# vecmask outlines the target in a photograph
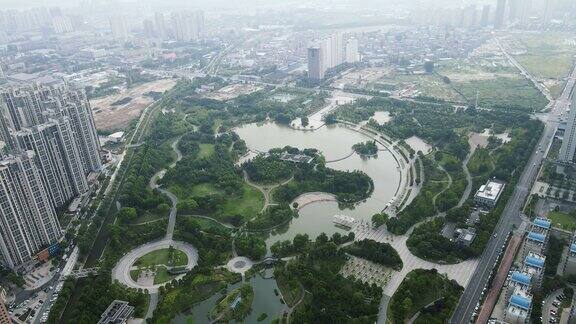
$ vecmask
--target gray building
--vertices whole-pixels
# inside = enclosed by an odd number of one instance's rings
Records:
[[[494,27],[495,29],[499,29],[503,27],[506,21],[506,9],[507,1],[505,0],[497,0],[496,10],[495,14],[494,23]]]
[[[572,101],[571,108],[567,116],[567,122],[560,151],[558,158],[561,162],[572,163],[574,159],[576,148],[576,109],[575,98],[576,97],[572,96],[571,101]]]
[[[87,174],[93,171],[99,171],[102,165],[99,155],[99,142],[90,105],[85,95],[84,91],[73,88],[62,82],[53,81],[47,84],[39,84],[11,85],[0,90],[0,95],[5,103],[2,122],[0,126],[2,139],[12,149],[17,149],[11,139],[7,138],[7,133],[37,126],[47,123],[52,119],[56,119],[66,116],[69,120],[74,140],[79,151],[84,173]]]
[[[308,48],[308,75],[310,80],[320,82],[324,77],[324,65],[323,54],[321,48],[317,47]]]
[[[61,236],[61,231],[57,217],[48,195],[42,183],[41,176],[34,159],[36,155],[31,150],[15,156],[9,156],[0,161],[0,251],[1,261],[6,267],[14,269],[31,260],[38,251],[58,241]]]
[[[59,208],[70,202],[74,198],[83,194],[88,190],[88,185],[80,156],[80,152],[76,144],[69,119],[66,117],[61,117],[57,120],[52,120],[41,125],[23,129],[15,133],[15,137],[19,148],[22,150],[30,150],[35,152],[35,160],[42,176],[43,185],[48,189],[49,196],[54,208]]]
[[[131,318],[134,311],[134,307],[130,306],[128,302],[119,300],[114,300],[105,311],[101,316],[101,318],[98,322],[98,324],[122,324],[127,322]]]

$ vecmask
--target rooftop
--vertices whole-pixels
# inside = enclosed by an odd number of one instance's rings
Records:
[[[541,269],[544,267],[545,261],[545,257],[541,255],[531,252],[526,256],[525,261],[526,265],[534,268]]]
[[[529,310],[531,305],[532,300],[526,297],[518,295],[512,295],[510,299],[510,304],[525,310]]]
[[[549,229],[551,225],[551,221],[545,218],[538,217],[534,220],[533,224],[538,227],[545,229]]]
[[[512,273],[511,280],[513,282],[515,282],[524,285],[530,285],[531,281],[531,275],[517,271],[515,271]]]
[[[134,312],[134,307],[130,306],[128,302],[119,300],[114,300],[104,312],[101,317],[97,324],[104,324],[123,323],[132,317],[132,315]]]
[[[543,234],[535,232],[529,232],[527,236],[528,239],[540,243],[544,243],[546,239],[546,236]]]
[[[504,186],[504,183],[497,181],[491,180],[486,183],[486,184],[481,186],[477,192],[475,196],[476,197],[491,200],[497,200]]]

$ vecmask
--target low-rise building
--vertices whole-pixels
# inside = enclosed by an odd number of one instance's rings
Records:
[[[134,307],[130,306],[128,302],[119,300],[114,300],[104,312],[101,317],[97,324],[121,324],[126,323],[131,318],[134,311]]]
[[[513,292],[508,302],[505,314],[505,322],[511,324],[528,323],[530,318],[530,314],[532,306],[532,295],[527,291],[518,289]]]
[[[5,288],[0,287],[0,324],[11,324],[12,322],[10,315],[5,305],[6,301],[6,293],[4,289]]]
[[[461,245],[466,246],[470,246],[475,238],[476,237],[476,233],[474,228],[468,228],[466,229],[458,229],[455,231],[459,234],[458,235],[456,242]]]
[[[564,275],[567,275],[576,274],[576,234],[575,234],[569,247],[569,251],[568,251],[566,259],[564,263],[563,272]]]
[[[538,288],[541,284],[544,271],[546,257],[542,255],[533,252],[529,252],[527,256],[525,257],[523,271],[531,275],[532,279],[533,287]]]
[[[523,249],[523,257],[527,256],[531,252],[541,254],[545,251],[547,245],[548,237],[547,233],[540,233],[532,231],[529,231],[526,236]]]
[[[491,208],[495,207],[505,187],[505,183],[494,179],[490,179],[485,185],[482,185],[476,193],[474,197],[475,202],[479,205]]]

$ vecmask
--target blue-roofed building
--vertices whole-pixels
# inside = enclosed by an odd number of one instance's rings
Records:
[[[514,271],[511,276],[510,280],[512,284],[524,287],[529,287],[531,283],[532,278],[530,274],[518,271]]]
[[[551,225],[551,221],[548,219],[540,217],[536,217],[533,223],[534,226],[542,229],[547,231],[550,229]]]
[[[532,306],[532,295],[526,290],[516,288],[508,300],[507,306],[504,319],[506,323],[528,323],[530,318],[530,314]]]
[[[511,296],[516,292],[517,295],[518,291],[523,291],[528,293],[531,291],[532,281],[532,276],[530,273],[522,271],[512,271],[510,274],[505,296],[506,300],[510,300]]]
[[[526,235],[525,241],[523,247],[523,254],[524,258],[529,252],[539,253],[537,254],[542,254],[546,251],[548,240],[549,231],[544,229],[545,228],[532,224],[529,230]]]
[[[533,252],[529,252],[526,256],[523,263],[523,271],[531,275],[533,284],[537,287],[539,287],[541,283],[544,271],[546,257],[542,255]]]
[[[576,234],[575,234],[572,241],[570,247],[569,245],[569,250],[564,261],[563,268],[563,274],[566,275],[575,275],[576,273]]]

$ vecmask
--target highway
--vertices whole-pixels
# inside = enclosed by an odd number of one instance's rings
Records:
[[[490,239],[480,259],[479,264],[463,294],[457,307],[449,323],[467,323],[471,321],[482,296],[483,290],[486,286],[504,245],[508,234],[512,230],[514,224],[517,228],[523,221],[520,211],[529,193],[536,178],[545,155],[546,150],[550,145],[555,134],[559,118],[569,106],[570,98],[576,79],[576,69],[573,69],[561,96],[552,103],[552,108],[545,123],[545,127],[539,142],[539,146],[532,154],[520,177],[518,182],[502,214],[494,232],[495,236]]]

